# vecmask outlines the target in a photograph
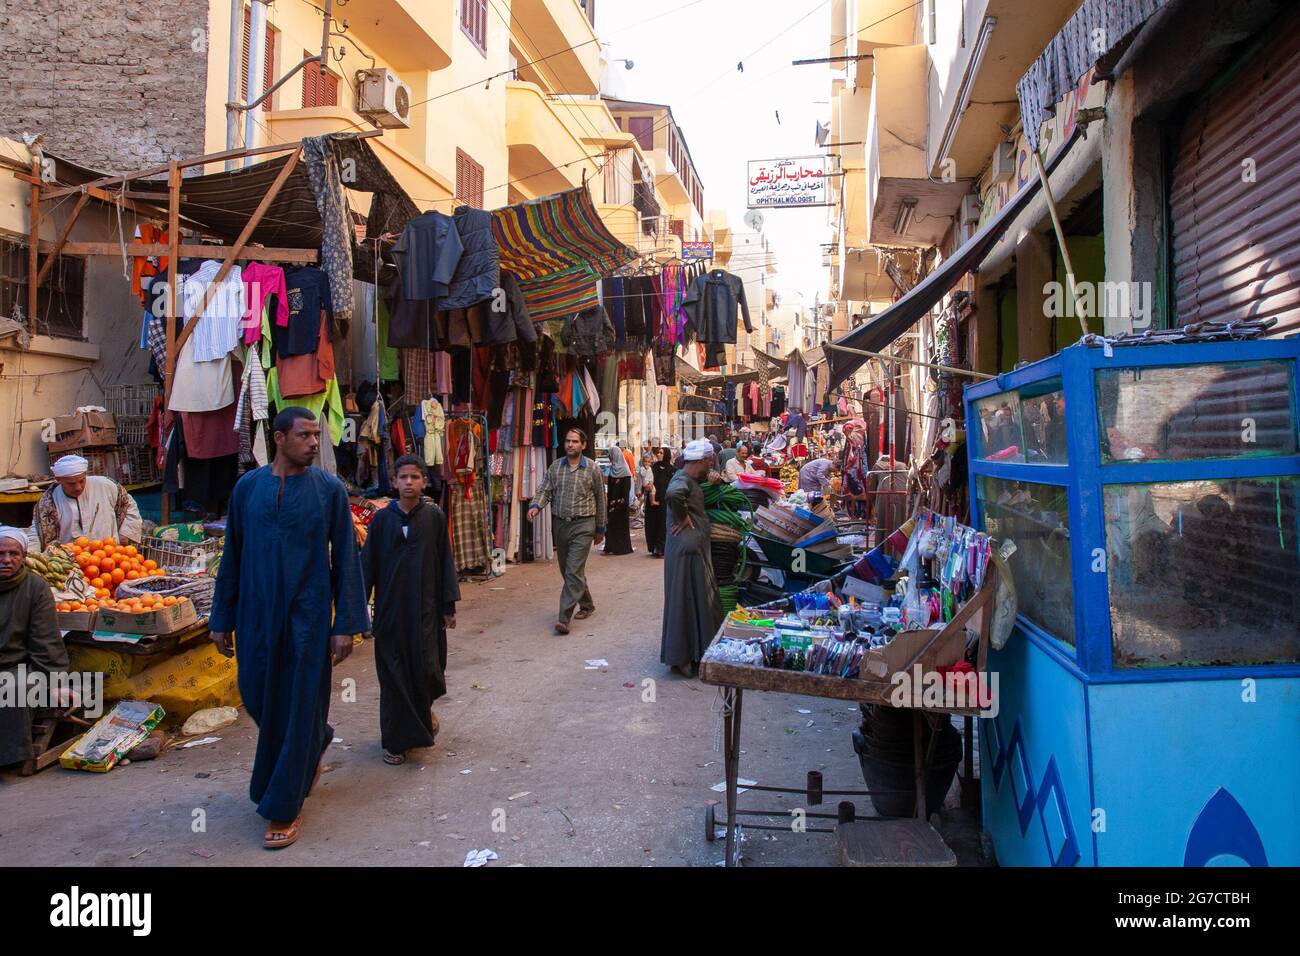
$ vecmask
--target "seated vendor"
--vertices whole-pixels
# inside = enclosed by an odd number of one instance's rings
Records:
[[[26,672],[60,673],[68,669],[68,655],[56,621],[54,601],[48,584],[39,576],[29,571],[25,563],[27,536],[23,529],[0,526],[0,680],[17,681],[20,667]],[[0,766],[22,762],[32,758],[31,712],[27,706],[27,686],[16,684],[5,693],[21,693],[22,706],[0,706]]]
[[[139,543],[142,536],[142,519],[137,503],[125,489],[107,477],[88,475],[88,461],[78,455],[65,455],[53,463],[52,470],[58,484],[44,493],[35,506],[31,536],[38,550],[43,550],[53,543],[66,543],[83,536],[92,539],[112,538],[121,542]]]
[[[735,482],[740,474],[744,473],[758,475],[765,474],[755,463],[748,445],[742,442],[737,447],[735,451],[735,457],[725,463],[723,474],[726,481],[730,483]]]
[[[830,453],[823,453],[820,457],[813,459],[801,467],[799,474],[799,489],[811,495],[824,495],[830,486],[831,474],[834,464]]]

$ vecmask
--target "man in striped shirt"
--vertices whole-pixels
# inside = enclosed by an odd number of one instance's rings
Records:
[[[556,634],[569,634],[569,622],[575,611],[578,620],[588,618],[595,610],[585,576],[585,566],[592,545],[603,543],[606,529],[607,511],[604,479],[596,463],[583,455],[586,442],[584,433],[575,427],[565,433],[565,457],[551,464],[527,512],[530,522],[548,503],[552,503],[552,531],[558,563],[564,580],[558,619],[554,627]]]

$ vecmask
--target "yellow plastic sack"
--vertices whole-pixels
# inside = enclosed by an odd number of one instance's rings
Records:
[[[152,665],[126,681],[129,697],[154,702],[163,706],[170,721],[184,720],[201,709],[222,706],[240,706],[242,702],[237,688],[237,670],[235,658],[224,658],[208,640]]]
[[[131,654],[105,647],[96,647],[71,643],[67,647],[71,672],[101,672],[104,676],[104,697],[109,703],[132,696],[128,680],[159,660],[159,655]]]

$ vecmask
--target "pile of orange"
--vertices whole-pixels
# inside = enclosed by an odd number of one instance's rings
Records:
[[[102,605],[103,600],[115,596],[118,585],[123,582],[163,574],[156,561],[144,559],[135,545],[120,546],[114,538],[90,539],[83,536],[67,545],[97,599]]]
[[[142,613],[173,606],[188,600],[188,598],[170,596],[164,597],[152,594],[117,601],[111,598],[89,599],[85,601],[63,602],[56,604],[56,611],[68,612],[96,610],[101,608],[115,610],[127,613]]]

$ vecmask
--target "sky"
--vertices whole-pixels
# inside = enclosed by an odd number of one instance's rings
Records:
[[[816,121],[829,119],[830,70],[826,65],[790,66],[790,60],[828,56],[831,0],[597,0],[595,28],[609,58],[633,59],[633,69],[611,62],[610,79],[615,96],[670,105],[687,144],[703,188],[705,210],[724,208],[733,231],[745,231],[747,160],[820,154],[814,140]],[[810,307],[817,293],[826,298],[826,272],[821,263],[821,244],[831,240],[826,208],[763,209],[764,231],[777,257],[779,270],[773,285],[787,297],[797,290]],[[755,275],[754,264],[734,259],[731,270],[747,279]]]

